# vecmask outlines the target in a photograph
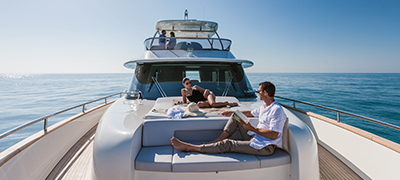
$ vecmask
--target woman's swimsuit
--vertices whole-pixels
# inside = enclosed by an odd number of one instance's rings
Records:
[[[192,93],[192,95],[191,96],[187,96],[188,100],[192,102],[196,102],[196,103],[200,101],[205,101],[208,99],[204,98],[204,97],[202,93],[201,94],[198,90],[194,90],[193,88]]]

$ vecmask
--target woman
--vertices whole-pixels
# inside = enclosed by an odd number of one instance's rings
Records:
[[[176,39],[174,38],[175,36],[174,32],[170,32],[170,37],[174,37],[170,39],[168,45],[167,44],[167,49],[172,50],[173,50],[176,44]]]
[[[213,92],[207,89],[204,89],[196,85],[192,87],[191,86],[191,82],[189,78],[185,77],[186,78],[183,78],[182,82],[185,88],[182,89],[181,92],[183,99],[183,103],[187,103],[187,99],[191,102],[196,102],[199,108],[217,107],[234,106],[238,106],[238,104],[234,102],[232,103],[226,102],[228,101],[222,102],[216,102],[216,97]]]

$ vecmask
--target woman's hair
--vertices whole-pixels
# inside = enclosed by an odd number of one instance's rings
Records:
[[[261,89],[266,91],[267,92],[269,97],[274,97],[275,92],[276,90],[274,84],[268,81],[264,81],[266,82],[262,82],[258,85],[261,86]]]
[[[171,36],[171,37],[175,37],[175,36],[174,32],[170,32]]]
[[[182,81],[183,85],[187,79],[188,80],[190,81],[190,79],[186,77],[184,77]]]

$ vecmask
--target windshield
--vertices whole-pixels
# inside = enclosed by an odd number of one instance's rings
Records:
[[[148,99],[156,99],[163,96],[181,96],[181,90],[184,86],[182,84],[182,79],[186,77],[190,78],[193,86],[197,85],[203,88],[211,90],[216,96],[233,96],[239,98],[248,98],[246,97],[254,98],[255,95],[251,88],[247,87],[249,83],[246,77],[243,69],[240,63],[226,62],[193,62],[166,62],[144,63],[140,63],[136,66],[135,73],[128,91],[134,94],[140,93],[141,97]]]
[[[244,72],[240,64],[234,63],[213,63],[211,64],[203,63],[147,63],[145,64],[139,64],[136,69],[135,73],[136,77],[140,83],[145,84],[153,83],[151,77],[155,77],[159,83],[168,82],[181,82],[184,77],[188,77],[194,82],[211,82],[215,83],[224,82],[230,82],[237,83],[242,81],[244,77]]]

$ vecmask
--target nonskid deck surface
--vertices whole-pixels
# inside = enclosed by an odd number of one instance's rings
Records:
[[[93,137],[97,127],[94,127],[74,145],[71,149],[58,164],[47,178],[48,180],[53,179],[79,180],[80,179],[84,180],[90,177],[91,171],[90,167],[92,159],[93,147]],[[321,180],[340,179],[362,179],[346,165],[320,145],[318,145],[319,167]]]
[[[342,179],[350,179],[355,180],[359,179],[363,179],[360,177],[346,165],[323,147],[322,146],[318,144],[319,169],[320,173],[320,178],[321,180]]]
[[[55,179],[59,180],[63,179],[74,180],[82,179],[82,180],[86,179],[90,179],[91,171],[90,166],[93,160],[93,142],[95,134],[97,128],[97,124],[85,134],[67,153],[60,161],[48,176],[45,180],[51,180]]]

